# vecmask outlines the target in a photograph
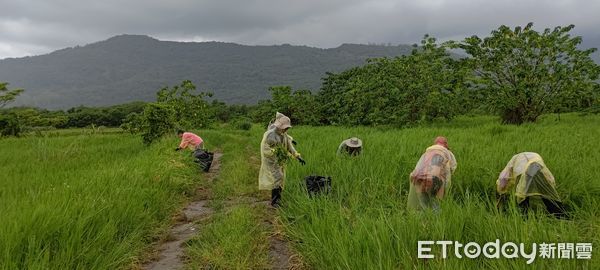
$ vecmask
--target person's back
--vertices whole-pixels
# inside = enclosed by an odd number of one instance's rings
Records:
[[[203,148],[204,143],[203,139],[199,136],[193,133],[189,132],[185,132],[179,129],[178,134],[178,135],[181,139],[181,141],[176,151],[188,148],[192,150],[199,149]]]
[[[439,202],[445,195],[450,186],[451,180],[451,175],[457,167],[457,163],[453,154],[448,148],[446,138],[439,137],[435,139],[435,144],[427,148],[425,152],[420,158],[418,162],[410,176],[410,187],[408,203],[408,208],[418,210],[422,210],[428,208],[432,208],[436,210],[439,208]]]
[[[522,209],[526,210],[532,208],[544,208],[551,213],[561,217],[565,215],[563,206],[555,187],[555,178],[546,166],[542,158],[539,154],[532,152],[523,152],[513,156],[499,176],[498,180],[496,181],[497,191],[499,195],[498,206],[505,203],[509,193],[513,193],[517,203]]]
[[[555,186],[555,180],[553,175],[547,168],[542,158],[539,154],[532,152],[524,152],[514,155],[500,174],[496,183],[497,185],[497,192],[501,194],[507,193],[514,185],[516,189],[516,194],[523,199],[527,196],[527,188],[529,185],[525,182],[519,181],[524,178],[522,177],[527,175],[528,170],[531,177],[539,172],[544,174],[545,181],[549,183],[551,186]],[[531,166],[534,165],[540,169],[533,172]]]

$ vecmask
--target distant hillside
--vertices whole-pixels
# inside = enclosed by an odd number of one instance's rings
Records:
[[[215,98],[231,103],[252,103],[269,97],[267,87],[275,85],[290,85],[297,89],[318,90],[325,72],[338,72],[351,67],[364,64],[366,59],[386,56],[391,57],[409,53],[412,49],[409,45],[386,46],[345,44],[336,48],[324,49],[302,46],[281,45],[277,46],[249,46],[219,42],[182,42],[160,41],[147,36],[131,35],[121,35],[99,42],[80,47],[63,49],[46,55],[0,60],[0,81],[10,82],[10,88],[22,88],[26,90],[14,105],[30,105],[47,108],[65,108],[81,105],[99,106],[116,104],[139,100],[147,101],[154,100],[156,91],[161,87],[175,84],[190,78],[200,89],[215,92]]]

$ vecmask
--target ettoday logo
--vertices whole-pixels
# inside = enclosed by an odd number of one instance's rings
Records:
[[[432,259],[437,256],[432,253],[432,246],[436,245],[441,248],[441,258],[446,259],[451,252],[458,259],[467,258],[474,259],[483,256],[490,259],[497,259],[501,258],[516,259],[521,258],[525,259],[527,264],[533,263],[537,257],[548,259],[560,258],[561,259],[570,259],[574,258],[581,259],[591,259],[592,251],[592,243],[543,243],[539,244],[535,243],[528,245],[522,243],[518,244],[511,242],[501,243],[498,238],[493,242],[488,242],[482,245],[475,242],[471,242],[464,244],[457,241],[418,241],[418,258]]]

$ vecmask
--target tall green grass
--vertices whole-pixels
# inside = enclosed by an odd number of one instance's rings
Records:
[[[290,132],[299,143],[297,147],[307,162],[305,167],[294,161],[288,166],[288,179],[283,193],[284,207],[278,211],[283,218],[288,235],[307,264],[316,269],[395,269],[424,268],[469,269],[473,268],[512,269],[600,268],[596,251],[590,261],[537,259],[531,266],[522,259],[421,259],[417,259],[417,240],[450,240],[482,243],[495,240],[530,243],[553,242],[592,242],[597,249],[599,243],[600,152],[596,147],[600,131],[600,116],[564,115],[559,123],[554,116],[545,116],[540,123],[517,126],[500,126],[490,117],[462,117],[451,122],[410,129],[319,127],[293,127]],[[208,191],[204,198],[211,199],[217,213],[203,224],[199,237],[189,242],[190,268],[209,266],[220,268],[261,268],[267,266],[265,236],[268,232],[263,220],[267,215],[263,206],[228,206],[240,196],[266,199],[269,193],[256,191],[262,128],[255,126],[251,131],[205,130],[197,132],[205,139],[210,150],[220,149],[224,154],[219,178],[207,183],[187,153],[173,152],[178,140],[174,135],[146,148],[138,137],[126,134],[61,132],[40,137],[0,139],[0,269],[113,269],[134,267],[148,248],[168,227],[172,215],[199,186]],[[503,214],[495,212],[493,204],[496,178],[511,156],[522,151],[539,152],[557,179],[557,189],[573,215],[572,220],[557,220],[540,215],[522,216],[515,209]],[[409,175],[423,151],[438,134],[447,136],[458,163],[451,190],[439,214],[405,212]],[[303,177],[312,174],[333,176],[333,193],[325,197],[309,198],[304,190]],[[364,141],[363,155],[357,158],[337,157],[335,153],[339,141],[356,135]],[[433,251],[439,258],[439,249]]]
[[[458,259],[453,256],[444,260],[438,250],[434,260],[417,259],[417,240],[445,240],[486,243],[497,240],[528,243],[591,242],[596,249],[600,244],[600,211],[598,207],[600,200],[600,152],[597,147],[600,134],[600,116],[565,115],[559,123],[551,116],[546,116],[540,123],[517,126],[501,126],[489,117],[460,118],[449,124],[444,123],[427,127],[406,129],[319,127],[294,127],[290,132],[299,143],[297,147],[307,162],[306,167],[293,163],[289,166],[287,183],[283,195],[285,207],[282,212],[288,232],[296,242],[296,246],[308,263],[318,269],[399,269],[422,268],[473,269],[484,267],[498,269],[525,268],[529,269],[600,268],[599,254],[595,251],[591,260],[538,259],[530,266],[522,259]],[[538,214],[525,218],[516,211],[500,214],[494,210],[495,180],[513,154],[524,151],[539,152],[556,178],[558,192],[574,214],[572,220],[558,220]],[[452,186],[439,214],[427,213],[409,213],[405,210],[410,173],[423,152],[437,135],[448,136],[450,146],[458,161],[458,168],[452,178]],[[333,177],[333,193],[326,197],[309,198],[304,189],[303,178],[310,174],[328,175]],[[363,155],[357,158],[339,157],[334,154],[341,140],[358,135],[363,141]]]
[[[200,235],[189,241],[187,253],[190,258],[190,262],[187,268],[194,269],[269,269],[269,264],[267,254],[268,244],[266,228],[263,222],[266,208],[244,204],[232,206],[230,209],[223,209],[202,225]]]
[[[0,140],[0,186],[0,269],[114,269],[128,267],[136,263],[143,251],[168,224],[173,213],[193,190],[200,174],[185,164],[186,157],[173,152],[176,138],[164,140],[150,147],[143,146],[138,137],[122,134],[96,135],[72,134],[68,136],[12,138]]]

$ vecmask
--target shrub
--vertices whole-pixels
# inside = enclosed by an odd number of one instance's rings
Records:
[[[174,116],[175,112],[171,105],[158,103],[148,103],[145,108],[142,117],[142,121],[140,129],[144,144],[148,145],[165,134],[169,133],[173,130],[175,125]]]
[[[237,118],[232,122],[234,128],[241,130],[250,130],[252,126],[252,123],[250,119],[246,118]]]
[[[9,113],[11,114],[0,114],[0,136],[17,136],[21,133],[21,128],[19,123],[18,118],[15,114]]]

